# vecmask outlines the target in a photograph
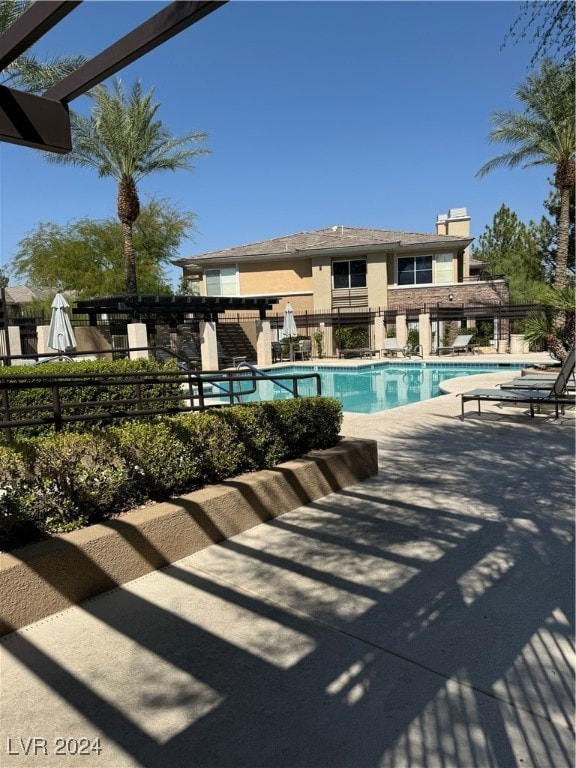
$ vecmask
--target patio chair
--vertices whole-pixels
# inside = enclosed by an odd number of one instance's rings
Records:
[[[500,388],[488,389],[479,388],[461,394],[462,400],[461,418],[464,419],[464,402],[475,400],[478,404],[478,414],[482,413],[480,403],[484,401],[490,401],[502,404],[508,403],[513,405],[517,403],[528,404],[530,409],[530,416],[533,417],[535,412],[535,406],[539,406],[543,403],[554,404],[556,419],[559,414],[559,406],[576,405],[574,394],[568,394],[570,376],[574,375],[575,363],[575,349],[573,344],[552,386],[548,389],[504,389]]]
[[[277,341],[272,343],[272,363],[279,362],[283,362],[287,353],[281,342]],[[290,359],[287,356],[286,359]]]
[[[392,355],[398,356],[398,353],[403,353],[403,347],[399,345],[395,337],[389,337],[384,340],[384,346],[382,351],[385,356]]]
[[[301,360],[311,360],[312,344],[311,340],[305,339],[300,341],[297,348],[293,351],[294,360],[298,359],[299,356]]]
[[[443,352],[455,353],[462,352],[466,353],[470,351],[474,352],[477,348],[477,345],[472,344],[471,341],[473,337],[473,333],[469,335],[461,335],[457,336],[452,345],[442,346],[437,347],[436,352],[438,356]]]

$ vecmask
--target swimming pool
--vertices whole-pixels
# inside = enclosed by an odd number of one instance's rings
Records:
[[[264,370],[269,374],[317,373],[321,376],[322,395],[338,398],[343,404],[343,411],[367,414],[398,407],[435,397],[441,394],[439,386],[442,381],[456,377],[508,369],[512,371],[524,368],[524,364],[440,363],[425,363],[416,364],[375,363],[356,367],[344,367],[315,365],[292,367],[279,367]],[[277,384],[269,381],[260,381],[256,393],[243,396],[243,402],[290,398],[290,394]],[[301,395],[313,395],[316,391],[313,379],[299,382],[298,388]],[[285,386],[290,382],[284,381]]]

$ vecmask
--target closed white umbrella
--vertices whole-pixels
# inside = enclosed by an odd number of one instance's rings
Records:
[[[285,308],[283,325],[282,332],[282,338],[296,337],[298,333],[291,304],[288,301]]]
[[[48,346],[52,349],[62,353],[76,348],[77,344],[74,332],[66,310],[70,306],[60,293],[57,293],[51,305],[52,309],[52,313],[48,337]]]

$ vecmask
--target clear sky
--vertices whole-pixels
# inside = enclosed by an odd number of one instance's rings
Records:
[[[480,166],[505,148],[487,143],[490,112],[522,108],[513,92],[525,79],[533,48],[528,39],[500,49],[507,30],[518,15],[521,2],[455,2],[261,1],[233,0],[119,73],[128,87],[139,77],[146,91],[154,86],[161,120],[175,135],[205,130],[212,155],[198,158],[194,171],[165,172],[145,178],[138,187],[143,200],[152,193],[198,215],[195,239],[183,241],[179,256],[189,256],[284,235],[338,225],[434,233],[437,215],[457,207],[468,207],[474,237],[480,236],[503,202],[525,222],[542,218],[553,168],[497,170],[482,179],[475,178]],[[98,219],[116,216],[116,184],[87,170],[48,164],[39,152],[15,145],[0,145],[0,259],[5,270],[21,239],[41,221],[63,224],[82,217]],[[168,3],[89,0],[83,3],[37,45],[38,55],[72,52],[93,56]],[[87,113],[90,101],[84,96],[70,103],[73,109]],[[176,286],[180,269],[168,273]]]

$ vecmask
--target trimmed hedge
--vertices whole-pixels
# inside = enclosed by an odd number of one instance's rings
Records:
[[[1,377],[24,376],[32,380],[40,375],[50,374],[65,377],[71,374],[96,374],[100,377],[107,374],[131,374],[142,372],[168,371],[176,368],[175,362],[158,363],[155,359],[142,359],[137,360],[106,360],[48,363],[36,366],[18,366],[2,367],[0,373]],[[105,401],[107,410],[111,413],[123,412],[137,409],[137,405],[114,405],[115,400],[134,398],[134,386],[116,383],[112,377],[109,384],[93,384],[88,381],[76,381],[60,388],[60,395],[63,402],[82,402]],[[10,403],[12,407],[51,404],[52,393],[50,388],[10,389]],[[178,383],[145,383],[140,386],[143,397],[173,397],[183,399],[187,396]],[[51,424],[12,428],[15,438],[23,438],[51,434],[55,430]],[[91,428],[104,426],[112,420],[93,420],[89,422],[66,422],[65,432],[85,432]],[[79,407],[63,406],[63,412],[68,415],[94,412],[94,406]],[[4,440],[4,436],[0,432],[0,441]]]
[[[69,531],[110,517],[150,500],[159,501],[249,471],[264,469],[314,450],[331,447],[338,442],[342,416],[342,404],[333,398],[315,397],[241,405],[162,417],[147,421],[130,421],[124,425],[94,429],[83,434],[61,433],[23,440],[10,447],[0,446],[0,549],[9,550],[52,534]]]

